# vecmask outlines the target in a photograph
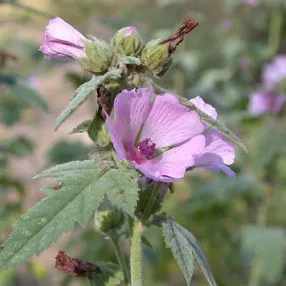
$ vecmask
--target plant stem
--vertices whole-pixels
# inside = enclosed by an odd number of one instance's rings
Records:
[[[128,266],[127,266],[125,258],[123,253],[119,245],[119,241],[118,237],[113,236],[115,235],[110,235],[109,237],[112,245],[114,249],[116,255],[120,268],[124,275],[125,279],[129,284],[130,280],[130,276]]]
[[[259,261],[256,259],[254,259],[251,270],[249,284],[248,282],[248,286],[259,286],[260,284],[261,270]]]
[[[149,218],[152,212],[152,210],[159,194],[161,190],[161,183],[156,183],[155,182],[154,187],[151,193],[150,198],[146,207],[141,218],[142,223],[144,224]]]
[[[279,8],[278,8],[274,10],[273,9],[271,16],[269,28],[268,41],[268,50],[270,57],[274,56],[277,52],[279,48],[280,43],[282,26],[283,22],[283,10]]]
[[[141,222],[137,220],[134,220],[133,223],[132,233],[131,240],[130,257],[131,279],[131,286],[142,286],[142,255],[142,237],[143,227]]]

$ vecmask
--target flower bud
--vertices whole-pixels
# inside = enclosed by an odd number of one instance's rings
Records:
[[[97,74],[101,74],[107,71],[110,66],[112,62],[113,56],[113,52],[111,46],[109,45],[105,42],[103,40],[95,39],[94,41],[90,42],[85,42],[86,52],[87,57],[83,59],[80,60],[81,64],[83,68],[88,70],[93,73]]]
[[[135,27],[127,27],[123,28],[118,31],[117,32],[112,39],[111,43],[114,48],[122,55],[126,56],[137,55],[142,51],[143,46],[143,42],[141,37],[137,31]]]
[[[157,76],[163,76],[170,66],[172,62],[172,53],[170,53],[169,48],[169,43],[160,43],[163,41],[160,39],[158,40],[153,40],[149,42],[143,50],[141,55],[142,65],[149,69],[151,71]]]
[[[118,209],[114,207],[114,208],[106,210],[102,210],[95,213],[94,220],[96,229],[102,233],[105,234],[116,229],[119,229],[124,223],[124,214]]]

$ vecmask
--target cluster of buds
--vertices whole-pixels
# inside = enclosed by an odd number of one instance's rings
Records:
[[[60,59],[72,58],[78,60],[81,64],[83,68],[95,74],[103,74],[114,67],[120,62],[120,58],[128,56],[137,57],[141,64],[140,68],[144,70],[149,70],[156,76],[162,76],[168,69],[172,62],[173,55],[177,47],[183,40],[185,35],[192,31],[198,24],[198,23],[189,19],[186,19],[176,33],[165,39],[158,39],[150,41],[145,45],[140,35],[135,27],[125,27],[116,32],[109,44],[102,40],[96,38],[88,39],[70,25],[60,18],[53,18],[49,23],[46,29],[43,41],[40,50],[49,58],[62,58]]]

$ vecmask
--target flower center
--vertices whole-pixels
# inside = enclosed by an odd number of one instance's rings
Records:
[[[156,151],[156,144],[152,142],[152,140],[148,138],[144,139],[145,140],[140,141],[137,147],[138,148],[134,150],[134,149],[128,152],[128,160],[130,160],[134,161],[138,164],[140,164],[147,160],[152,159]]]

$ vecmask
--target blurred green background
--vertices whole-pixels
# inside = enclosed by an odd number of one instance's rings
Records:
[[[164,87],[188,98],[199,95],[218,109],[221,120],[245,141],[249,154],[237,149],[237,159],[233,168],[238,176],[233,180],[222,174],[213,174],[207,171],[195,170],[183,181],[175,184],[175,193],[167,196],[164,208],[197,237],[213,270],[218,285],[286,286],[286,116],[285,107],[279,114],[254,117],[246,111],[251,94],[261,86],[263,66],[274,59],[276,55],[286,54],[286,6],[284,0],[242,1],[238,0],[34,0],[13,1],[1,0],[0,5],[0,211],[0,243],[6,239],[18,217],[43,197],[39,190],[42,185],[31,180],[32,176],[42,169],[57,163],[86,159],[93,149],[92,142],[85,133],[69,135],[75,125],[93,116],[93,101],[81,107],[55,134],[54,129],[56,118],[71,98],[75,89],[87,76],[75,62],[54,62],[45,60],[39,49],[45,27],[50,17],[59,16],[86,35],[93,35],[108,41],[118,28],[135,25],[145,41],[174,32],[185,17],[189,16],[200,23],[177,50],[173,66],[166,76],[158,81]],[[85,281],[64,276],[54,268],[54,258],[60,248],[66,250],[69,255],[91,261],[115,259],[108,241],[94,231],[92,224],[84,230],[80,227],[67,234],[38,257],[23,266],[0,273],[0,286],[63,285],[86,285]],[[153,229],[145,235],[154,247],[144,246],[144,285],[185,285],[184,278],[157,230]],[[208,285],[200,271],[196,269],[191,285]],[[124,247],[128,250],[128,242],[122,241]]]

